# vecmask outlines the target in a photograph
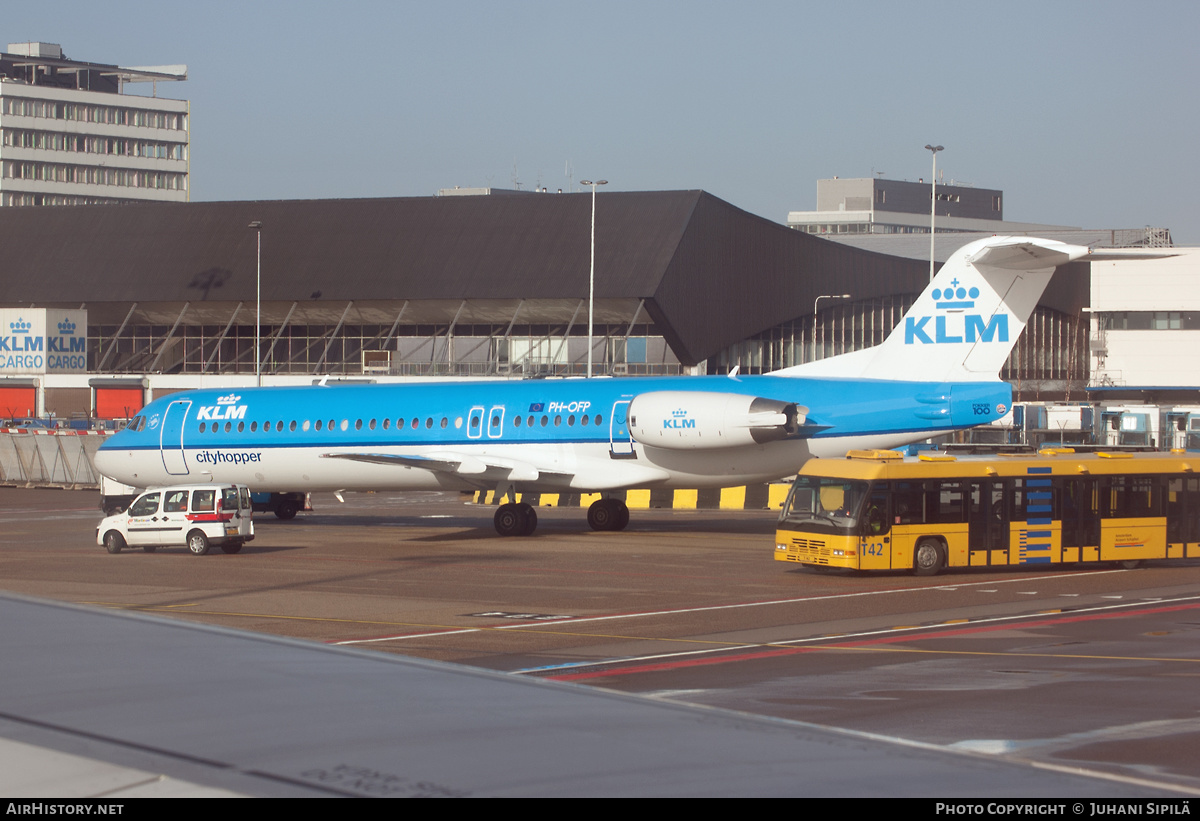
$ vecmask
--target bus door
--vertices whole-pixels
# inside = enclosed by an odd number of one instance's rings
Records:
[[[166,409],[160,430],[160,453],[166,473],[173,475],[187,475],[189,472],[183,447],[183,436],[185,419],[192,403],[188,400],[177,400],[170,403]]]
[[[970,555],[970,565],[1008,564],[1010,520],[1004,500],[1004,484],[998,480],[979,480],[970,482],[969,491],[970,495],[968,514],[969,528],[968,547]]]
[[[1096,480],[1089,478],[1067,478],[1062,480],[1061,511],[1060,510],[1063,554],[1063,561],[1099,561],[1100,527],[1099,496]]]
[[[1190,476],[1168,477],[1168,486],[1166,510],[1167,516],[1167,529],[1168,557],[1173,558],[1190,557],[1200,555],[1200,478]]]

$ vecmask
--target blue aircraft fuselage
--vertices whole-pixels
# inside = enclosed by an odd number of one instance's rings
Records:
[[[848,449],[895,446],[999,419],[1011,405],[1011,386],[999,381],[955,383],[767,376],[617,378],[325,385],[189,391],[161,398],[144,407],[129,427],[104,442],[95,461],[100,472],[138,488],[186,480],[244,482],[258,491],[513,487],[524,491],[553,490],[599,491],[633,487],[718,487],[774,479],[794,473],[810,456],[842,456]]]

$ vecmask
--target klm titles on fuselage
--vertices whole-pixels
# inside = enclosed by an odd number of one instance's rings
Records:
[[[200,421],[206,420],[211,421],[240,420],[245,418],[248,406],[236,404],[242,397],[233,394],[217,397],[216,406],[201,406],[198,410],[196,419]]]

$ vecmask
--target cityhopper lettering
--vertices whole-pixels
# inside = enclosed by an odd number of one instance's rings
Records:
[[[240,465],[260,462],[262,454],[256,451],[250,452],[228,452],[204,450],[197,453],[195,457],[197,463],[206,464],[227,464]]]

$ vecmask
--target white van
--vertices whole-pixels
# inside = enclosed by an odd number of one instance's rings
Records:
[[[211,545],[219,545],[224,553],[237,553],[245,543],[254,539],[250,489],[246,485],[223,484],[200,485],[182,485],[148,490],[136,498],[126,511],[104,518],[97,529],[97,544],[104,546],[109,553],[118,553],[126,546],[140,546],[146,552],[153,552],[159,546],[186,546],[195,556],[207,553]]]

